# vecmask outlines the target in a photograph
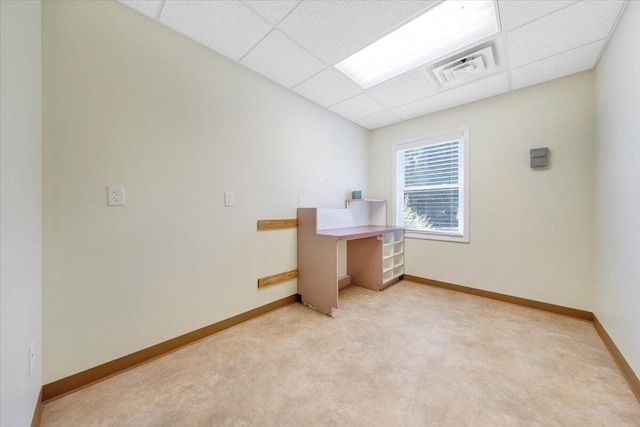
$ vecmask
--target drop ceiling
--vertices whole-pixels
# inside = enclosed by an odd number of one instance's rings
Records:
[[[469,46],[465,46],[432,62],[365,90],[336,69],[334,65],[436,5],[439,1],[420,0],[396,1],[370,0],[333,1],[317,0],[117,0],[137,11],[318,104],[370,130],[587,70],[595,67],[626,4],[626,0],[584,0],[580,1],[526,0],[496,0],[502,32]],[[459,57],[477,58],[476,53],[488,47],[495,63],[476,77],[453,85],[442,84],[437,77],[438,66],[446,66]]]

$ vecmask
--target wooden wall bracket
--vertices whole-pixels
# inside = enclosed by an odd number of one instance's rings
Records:
[[[272,220],[257,220],[257,226],[258,230],[270,229],[291,228],[298,226],[298,219],[274,219]]]
[[[269,276],[258,279],[258,288],[260,288],[296,278],[298,277],[298,269],[289,271]]]

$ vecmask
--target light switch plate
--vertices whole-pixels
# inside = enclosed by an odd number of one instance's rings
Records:
[[[226,192],[224,193],[225,199],[225,206],[228,207],[233,207],[235,204],[235,197],[233,192]]]
[[[35,344],[36,343],[32,342],[29,347],[29,376],[32,374],[35,367]]]

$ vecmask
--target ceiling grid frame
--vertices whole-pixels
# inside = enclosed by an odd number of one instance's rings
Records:
[[[500,5],[501,4],[498,0],[496,3],[496,11],[499,24],[500,28],[500,33],[499,37],[504,47],[503,51],[505,65],[507,72],[508,83],[510,91],[514,90],[512,82],[512,78],[510,62],[509,53],[508,41],[506,36],[506,32],[502,20],[502,13]]]
[[[166,3],[166,0],[162,0],[162,2],[160,6],[156,17],[155,18],[156,21],[159,21],[163,10]]]
[[[571,2],[564,6],[557,9],[552,10],[552,11],[539,16],[529,21],[520,24],[512,28],[506,29],[502,29],[507,32],[516,30],[523,26],[544,18],[554,13],[556,13],[566,8],[571,6],[581,0],[574,0]],[[506,4],[506,1],[502,1],[498,1],[498,5],[502,4]],[[506,0],[513,2],[517,2],[517,0]]]
[[[224,7],[217,5],[202,9],[216,14],[236,10],[236,15],[214,17],[225,31],[232,31],[225,35],[221,34],[222,39],[235,40],[233,34],[240,34],[252,42],[240,58],[231,58],[224,53],[218,52],[209,45],[211,34],[194,41],[246,67],[242,62],[267,41],[274,31],[278,31],[290,44],[322,65],[315,70],[307,66],[306,72],[297,71],[302,80],[271,77],[267,75],[278,76],[286,72],[282,65],[287,59],[279,60],[263,54],[259,66],[247,67],[267,78],[337,114],[334,110],[343,111],[339,108],[331,108],[352,100],[352,105],[359,105],[354,99],[368,100],[358,107],[363,109],[358,113],[345,110],[342,116],[370,130],[406,119],[396,111],[405,107],[406,112],[422,104],[424,115],[488,97],[504,93],[504,83],[496,85],[494,77],[506,72],[508,92],[564,76],[567,70],[580,70],[589,65],[598,42],[604,41],[603,46],[597,54],[590,69],[597,65],[629,0],[556,0],[552,2],[515,9],[520,5],[512,0],[493,0],[500,31],[488,39],[500,40],[498,47],[501,60],[500,69],[493,74],[486,74],[482,77],[451,88],[433,87],[435,93],[397,106],[397,100],[402,99],[402,95],[392,93],[386,98],[375,97],[374,92],[383,93],[380,86],[391,85],[408,92],[411,88],[398,82],[419,70],[427,85],[434,86],[422,69],[423,65],[365,90],[335,67],[336,63],[376,41],[431,9],[438,6],[443,1],[423,0],[407,0],[402,2],[403,8],[398,12],[390,8],[391,2],[359,1],[357,6],[346,6],[341,2],[326,0],[290,0],[293,5],[285,14],[286,7],[276,4],[275,0],[263,0],[259,3],[251,3],[247,0],[226,0]],[[307,31],[303,24],[305,19],[320,22],[315,28],[315,37],[323,38],[325,29],[322,22],[328,22],[333,13],[343,13],[336,22],[346,22],[351,18],[357,18],[358,11],[366,12],[360,25],[353,28],[343,25],[335,35],[329,35],[331,40],[346,41],[345,48],[335,49],[339,55],[315,55],[314,51],[328,51],[332,46],[325,40],[313,41],[321,46],[309,50],[306,43],[287,30],[295,20],[299,31]],[[513,68],[512,50],[523,44],[522,39],[512,47],[513,31],[521,30],[516,35],[521,38],[544,27],[544,21],[524,30],[520,29],[541,20],[562,23],[551,28],[551,33],[562,34],[588,34],[586,38],[574,37],[578,43],[556,44],[564,49],[559,52],[545,46],[527,46],[527,50],[536,51],[538,56],[519,53]],[[117,0],[122,4],[175,31],[185,34],[162,21],[170,3],[174,14],[177,7],[202,7],[193,4],[218,1],[204,0],[193,2],[178,2],[167,0]],[[577,18],[565,10],[573,7],[582,10],[605,10],[610,21],[602,22],[605,18],[591,16],[590,20],[595,28],[586,31]],[[260,28],[270,30],[256,39],[256,28],[248,29],[249,22],[243,23],[242,18],[247,12],[260,22]],[[430,62],[437,63],[487,41],[481,40]],[[545,62],[558,69],[532,76],[538,63],[540,68]],[[275,48],[274,56],[291,54],[291,50]],[[314,10],[321,10],[328,15],[316,17],[308,13]],[[271,14],[264,11],[272,2],[278,10]],[[296,67],[295,55],[289,57],[289,66]],[[394,13],[392,17],[375,15],[390,11]],[[592,33],[605,35],[596,39],[590,38]],[[195,34],[207,27],[186,31]],[[368,28],[367,19],[371,19],[373,29]],[[521,81],[528,73],[529,81]],[[198,23],[198,17],[193,15],[194,23]],[[519,73],[517,83],[513,73]],[[242,41],[238,41],[235,47],[242,46]],[[568,16],[564,22],[559,16]],[[409,95],[405,95],[405,99],[414,99]],[[258,10],[250,6],[258,4]],[[412,114],[417,114],[421,110],[417,109]],[[537,43],[534,39],[526,43]],[[414,76],[414,82],[421,84]],[[331,97],[325,92],[332,92]],[[358,35],[359,30],[365,31]],[[527,66],[531,69],[525,72]],[[369,44],[361,45],[365,41]]]
[[[300,0],[296,0],[296,5],[289,10],[276,24],[271,23],[276,27],[283,21],[292,13],[294,12],[294,10],[303,2]],[[266,20],[267,18],[263,16],[260,12],[251,7],[248,0],[238,0],[244,5],[252,10],[256,13],[261,16]]]
[[[625,0],[622,6],[620,11],[617,16],[615,21],[608,34],[605,40],[605,43],[597,59],[596,58],[595,67],[599,64],[601,58],[605,51],[618,24],[628,5],[630,0]]]

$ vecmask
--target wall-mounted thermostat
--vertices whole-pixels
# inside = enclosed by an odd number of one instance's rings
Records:
[[[548,163],[548,152],[549,150],[547,146],[543,148],[530,149],[530,168],[540,168],[547,167]]]

